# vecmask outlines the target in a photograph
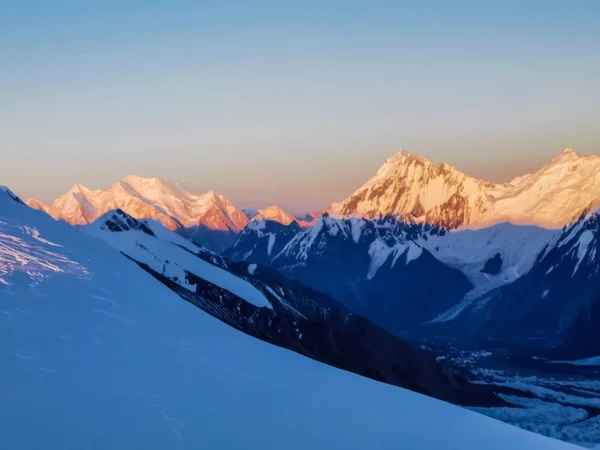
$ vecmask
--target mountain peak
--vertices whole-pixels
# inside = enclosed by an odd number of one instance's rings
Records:
[[[142,191],[145,189],[159,188],[163,189],[169,187],[166,182],[158,178],[154,177],[146,178],[135,175],[128,175],[122,179],[122,183],[125,183],[130,186],[137,190]]]
[[[384,161],[382,165],[368,182],[363,187],[380,183],[388,179],[396,179],[405,176],[410,173],[422,172],[431,175],[435,175],[444,172],[451,172],[460,173],[458,170],[451,166],[444,164],[439,164],[427,158],[407,152],[406,150],[400,150],[399,152]]]
[[[296,218],[292,215],[278,206],[274,205],[271,205],[266,208],[257,210],[257,213],[252,217],[251,221],[256,221],[265,219],[268,220],[278,222],[284,225],[288,225],[293,222],[297,222]]]
[[[396,215],[412,216],[415,220],[446,228],[479,227],[507,221],[520,224],[534,224],[555,228],[567,224],[591,203],[600,199],[600,156],[582,156],[569,147],[537,172],[518,177],[509,183],[496,184],[472,177],[449,165],[436,163],[402,150],[387,160],[367,182],[343,202],[331,205],[329,211],[336,216],[356,216],[370,218],[379,216]]]
[[[210,190],[205,193],[201,195],[203,196],[203,197],[214,200],[218,198],[219,198],[220,195],[213,189]]]
[[[85,186],[86,185],[81,184],[77,183],[79,184],[75,184],[66,192],[69,193],[82,193],[84,194],[90,192],[90,189]]]
[[[122,179],[125,181],[142,182],[151,182],[155,183],[157,182],[161,182],[161,180],[155,177],[143,177],[136,175],[131,174],[126,176]]]
[[[554,159],[554,160],[565,161],[563,160],[569,161],[576,160],[584,157],[571,148],[566,148],[559,156]]]
[[[32,201],[30,206],[45,211],[57,220],[62,220],[75,225],[80,225],[92,222],[111,210],[120,209],[125,213],[137,219],[152,219],[161,223],[170,230],[178,230],[201,227],[207,230],[216,230],[237,233],[247,224],[248,220],[227,198],[212,191],[199,195],[193,195],[181,188],[177,183],[165,182],[157,178],[145,178],[129,174],[106,190],[91,191],[81,184],[76,184],[49,207]]]
[[[404,164],[418,162],[437,165],[437,164],[430,160],[424,157],[417,155],[411,153],[403,149],[401,149],[395,154],[384,161],[383,167],[400,164]]]
[[[475,194],[485,182],[469,177],[451,166],[436,163],[428,159],[402,150],[387,160],[366,183],[342,203],[332,205],[329,210],[334,216],[345,216],[354,215],[368,218],[389,215],[410,215],[435,223],[442,218],[430,216],[444,214],[439,211],[446,203],[455,210],[450,214],[451,218],[444,217],[443,221],[449,221],[455,224],[462,224],[464,220],[465,198],[471,194]]]
[[[259,211],[264,213],[267,212],[285,212],[282,208],[276,205],[272,205],[260,210]]]

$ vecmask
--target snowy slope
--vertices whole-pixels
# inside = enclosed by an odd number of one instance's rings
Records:
[[[374,176],[347,199],[330,207],[331,214],[339,216],[353,215],[363,217],[393,214],[411,215],[419,221],[451,228],[462,227],[482,227],[504,222],[519,224],[533,224],[548,227],[559,228],[569,223],[588,207],[600,201],[600,155],[584,157],[568,149],[538,171],[515,179],[509,183],[495,184],[471,177],[446,164],[437,164],[429,160],[402,151],[387,160]]]
[[[592,211],[583,215],[571,225],[556,233],[546,247],[537,256],[531,269],[520,277],[481,296],[458,317],[459,321],[476,326],[491,334],[531,337],[549,336],[556,338],[567,334],[567,343],[571,350],[569,357],[580,358],[597,355],[600,347],[596,332],[598,304],[600,297],[600,262],[597,256],[600,252],[600,216]]]
[[[159,225],[151,227],[152,233],[158,233],[159,238],[139,230],[131,229],[126,232],[115,233],[105,229],[104,224],[108,216],[113,217],[115,213],[109,212],[94,223],[84,228],[85,232],[105,240],[117,250],[136,261],[147,265],[153,270],[169,278],[174,279],[184,288],[195,291],[195,286],[190,284],[186,279],[186,271],[228,291],[255,306],[271,308],[271,304],[259,290],[250,283],[234,275],[228,271],[200,259],[196,255],[201,249],[183,238],[170,232]]]
[[[452,230],[442,235],[429,235],[426,239],[418,239],[418,243],[429,250],[436,258],[448,265],[462,271],[473,285],[473,289],[457,304],[434,319],[434,323],[445,322],[456,318],[468,307],[491,290],[513,282],[528,273],[534,266],[541,253],[559,235],[560,231],[533,226],[514,225],[509,223],[503,223],[476,230]]]
[[[443,235],[429,235],[426,240],[419,238],[418,243],[428,249],[441,261],[462,270],[475,285],[483,285],[488,288],[513,281],[528,272],[534,264],[538,255],[560,232],[535,226],[519,226],[508,223],[502,223],[493,226],[476,230],[453,230]],[[489,262],[494,259],[498,260],[498,270],[491,268]]]
[[[564,450],[576,447],[539,436],[457,407],[328,367],[245,336],[189,305],[102,242],[5,198],[0,198],[0,228],[4,238],[3,255],[12,253],[11,241],[19,240],[24,244],[19,251],[37,259],[36,252],[48,252],[85,270],[78,274],[41,269],[42,282],[22,271],[22,258],[0,260],[9,285],[1,286],[0,395],[0,431],[4,447],[21,449],[62,448],[160,449],[171,448],[251,449],[296,449],[317,448],[438,450],[442,449],[481,450]],[[24,227],[37,230],[37,238],[27,234]]]
[[[106,214],[89,226],[85,227],[85,231],[106,241],[176,293],[183,299],[238,330],[273,344],[290,349],[314,359],[361,375],[457,404],[472,406],[492,406],[503,404],[492,390],[470,383],[461,375],[441,366],[433,357],[380,329],[362,318],[355,316],[329,297],[262,267],[251,267],[243,263],[232,263],[219,256],[198,247],[154,221],[134,219],[120,209]],[[275,221],[268,223],[283,226]]]
[[[357,244],[374,232],[380,237],[368,248],[371,261],[368,276],[373,277],[379,268],[390,258],[394,265],[402,254],[406,254],[407,263],[419,257],[422,249],[426,249],[442,262],[465,273],[473,284],[489,289],[513,281],[530,270],[541,251],[559,235],[560,231],[533,226],[520,226],[504,223],[476,230],[452,230],[441,232],[418,225],[404,224],[402,219],[397,221],[392,218],[384,220],[370,220],[353,217],[343,219],[327,216],[318,220],[314,227],[297,234],[292,241],[282,250],[282,255],[274,254],[272,258],[291,257],[303,262],[311,252],[323,252],[316,244],[316,238],[322,231],[324,223],[329,234],[334,236],[340,231],[341,235]],[[500,266],[497,272],[491,273],[485,270],[486,262],[499,256]]]
[[[370,220],[354,217],[341,219],[324,214],[312,227],[295,234],[280,252],[270,259],[270,266],[312,287],[331,296],[355,313],[372,321],[392,333],[398,333],[432,320],[461,301],[463,297],[473,286],[461,271],[440,261],[422,244],[428,236],[446,232],[435,228],[407,222],[389,216]],[[250,255],[237,254],[232,256],[252,261],[255,254],[254,249]]]
[[[250,262],[268,266],[273,259],[301,229],[296,220],[285,225],[277,221],[252,219],[248,225],[241,232],[233,245],[222,254],[233,260]]]
[[[346,305],[354,312],[369,318],[392,332],[396,332],[399,323],[412,317],[416,306],[432,305],[418,319],[427,322],[447,322],[454,319],[492,290],[511,283],[530,272],[545,249],[560,236],[561,231],[534,226],[518,225],[503,223],[475,230],[444,230],[427,224],[411,223],[411,217],[390,217],[368,219],[356,217],[337,218],[326,214],[318,220],[314,226],[304,230],[291,230],[281,226],[268,226],[268,222],[254,221],[241,233],[233,247],[226,252],[226,257],[269,266],[282,271],[316,289],[327,293]],[[457,276],[453,271],[461,271],[464,277]]]

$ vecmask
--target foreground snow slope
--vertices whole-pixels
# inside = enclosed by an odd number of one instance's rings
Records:
[[[162,449],[183,448],[240,449],[373,448],[438,450],[442,449],[473,450],[564,450],[576,447],[527,432],[486,417],[417,394],[334,369],[253,339],[223,324],[185,302],[103,242],[26,207],[0,192],[0,263],[4,284],[0,284],[0,433],[4,447],[23,449],[57,448],[64,449]],[[41,262],[52,261],[51,268]]]
[[[225,270],[198,258],[196,255],[201,249],[178,235],[171,233],[159,224],[149,222],[149,226],[155,235],[153,236],[138,230],[130,230],[126,232],[111,233],[104,230],[104,221],[101,219],[88,226],[83,230],[98,238],[105,240],[116,249],[136,261],[147,265],[155,271],[169,278],[177,280],[178,284],[190,290],[195,291],[195,286],[189,284],[186,280],[186,271],[192,273],[213,284],[227,290],[255,306],[271,308],[270,304],[263,294],[249,282],[240,278]],[[103,217],[114,214],[110,212]],[[159,239],[155,237],[158,233]]]

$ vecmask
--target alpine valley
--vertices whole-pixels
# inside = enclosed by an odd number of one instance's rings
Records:
[[[6,187],[0,193],[0,294],[5,302],[1,325],[9,331],[2,343],[3,385],[17,387],[2,394],[21,415],[3,416],[0,430],[7,439],[36,440],[15,424],[32,413],[35,395],[56,399],[74,384],[80,397],[65,406],[75,417],[80,409],[87,412],[75,443],[80,444],[94,419],[90,405],[121,409],[125,420],[134,420],[140,407],[164,433],[154,443],[149,436],[147,448],[199,447],[206,441],[186,424],[193,420],[192,407],[206,395],[222,397],[235,412],[225,424],[216,424],[217,413],[204,414],[202,427],[228,436],[230,448],[243,448],[228,431],[233,427],[253,430],[249,438],[265,443],[261,436],[275,430],[269,441],[277,442],[297,413],[303,415],[300,437],[284,443],[293,448],[311,448],[311,435],[329,436],[338,448],[370,448],[365,436],[381,437],[380,448],[398,448],[388,429],[410,426],[419,436],[417,448],[563,449],[578,448],[553,439],[591,447],[600,441],[600,156],[582,156],[569,148],[539,170],[500,185],[475,178],[449,166],[401,151],[387,160],[375,174],[345,200],[330,205],[325,211],[298,217],[275,205],[262,209],[240,209],[219,193],[191,194],[175,183],[129,176],[105,190],[92,190],[78,183],[48,206],[33,198],[24,203]],[[464,441],[423,432],[433,417],[447,427],[470,428]],[[160,387],[160,378],[146,370],[154,357],[157,374],[174,373],[182,386]],[[66,425],[51,421],[41,434],[55,447],[64,447],[52,430]],[[541,437],[439,401],[452,403],[551,438]],[[374,429],[357,426],[366,413],[378,416]],[[495,428],[514,430],[510,442],[495,439]],[[102,397],[110,383],[116,383],[124,394]],[[106,367],[122,362],[123,376],[114,377]],[[283,414],[254,416],[254,408]],[[56,381],[65,370],[73,383]],[[344,441],[329,431],[342,426]],[[85,364],[76,367],[72,355],[80,355]],[[300,401],[300,410],[289,409],[289,404]],[[55,342],[39,348],[35,341]],[[109,430],[102,437],[112,443]]]

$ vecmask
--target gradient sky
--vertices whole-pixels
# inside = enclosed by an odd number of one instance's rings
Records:
[[[600,1],[283,1],[135,1],[24,1],[0,2],[0,181],[24,197],[34,196],[48,202],[75,183],[103,189],[129,173],[179,181],[198,193],[212,188],[229,196],[240,207],[278,204],[296,212],[321,208],[348,195],[367,179],[387,157],[402,148],[440,162],[449,163],[475,176],[502,182],[537,168],[569,146],[583,154],[600,154]]]

